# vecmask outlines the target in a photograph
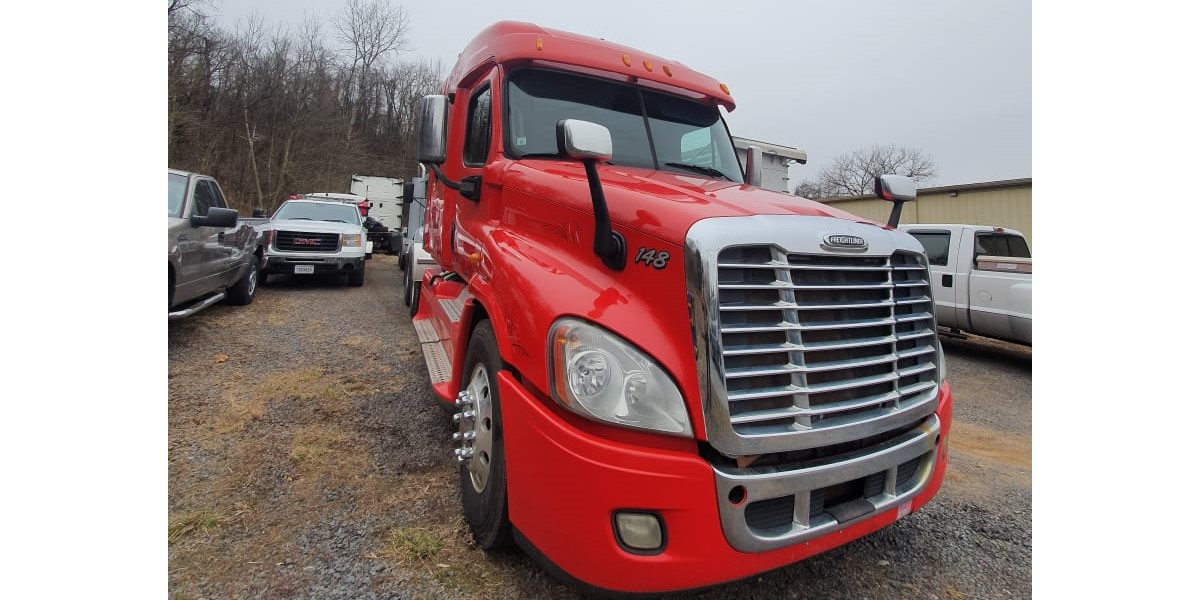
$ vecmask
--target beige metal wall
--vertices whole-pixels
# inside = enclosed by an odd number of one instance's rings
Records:
[[[1032,182],[1021,185],[989,188],[983,183],[979,187],[963,186],[956,190],[944,188],[933,188],[929,190],[919,190],[917,200],[904,205],[901,220],[901,224],[932,223],[953,223],[1002,226],[1015,229],[1025,234],[1032,251],[1033,245],[1032,206]],[[832,199],[823,202],[839,209],[882,223],[886,222],[891,212],[892,203],[873,197],[861,197],[842,200]]]

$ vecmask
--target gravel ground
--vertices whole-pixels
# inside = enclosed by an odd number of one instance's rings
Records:
[[[518,551],[487,555],[472,546],[461,517],[448,414],[434,403],[419,347],[401,298],[401,275],[394,257],[379,255],[369,262],[365,287],[349,289],[342,279],[298,279],[275,276],[249,307],[217,306],[169,325],[169,597],[177,600],[303,598],[323,599],[510,598],[578,598]],[[973,338],[944,341],[957,406],[951,442],[951,466],[941,493],[924,509],[873,535],[792,566],[683,598],[1027,598],[1032,596],[1031,455],[1031,350]]]

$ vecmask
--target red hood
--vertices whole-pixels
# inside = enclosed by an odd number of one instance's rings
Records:
[[[876,222],[808,199],[736,183],[679,173],[601,164],[598,169],[612,222],[682,246],[687,232],[696,221],[712,217],[787,214],[830,217],[883,226]],[[530,160],[512,163],[504,177],[504,184],[552,201],[561,202],[590,213],[592,209],[589,190],[582,164],[570,161]]]

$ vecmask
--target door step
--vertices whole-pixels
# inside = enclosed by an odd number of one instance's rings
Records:
[[[438,342],[439,338],[432,324],[432,319],[412,320],[412,322],[420,342],[423,344],[427,343]]]
[[[445,350],[432,324],[432,318],[413,320],[412,322],[419,339],[431,382],[435,386],[448,382],[452,374],[452,366]]]

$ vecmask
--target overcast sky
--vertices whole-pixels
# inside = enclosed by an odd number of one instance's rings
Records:
[[[804,149],[809,155],[808,165],[791,167],[791,184],[813,177],[837,155],[879,143],[916,147],[930,154],[940,172],[931,186],[1031,177],[1032,14],[1029,1],[998,0],[830,1],[661,2],[613,0],[590,2],[519,0],[399,1],[410,17],[410,49],[395,59],[440,58],[448,72],[464,45],[483,28],[497,20],[518,20],[610,40],[678,61],[729,84],[738,107],[726,117],[733,135]],[[270,26],[295,27],[307,11],[328,21],[343,8],[345,0],[213,0],[222,27],[230,31],[255,12]]]

